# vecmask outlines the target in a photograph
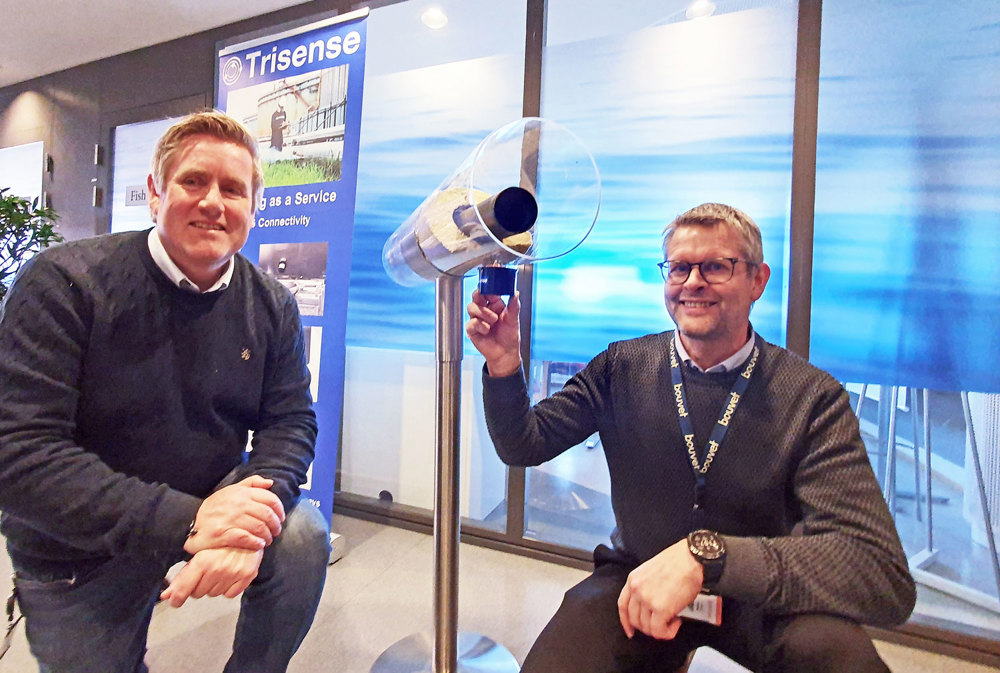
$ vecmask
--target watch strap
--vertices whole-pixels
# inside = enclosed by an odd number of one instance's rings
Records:
[[[706,591],[712,590],[720,580],[724,570],[726,557],[726,548],[722,539],[715,531],[701,530],[691,531],[687,538],[690,554],[703,566],[703,579],[702,588]]]

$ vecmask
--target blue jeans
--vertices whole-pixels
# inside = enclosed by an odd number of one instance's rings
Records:
[[[148,673],[144,661],[149,623],[166,571],[180,559],[164,554],[63,563],[31,561],[9,549],[29,646],[39,663],[40,673]],[[330,550],[328,525],[320,512],[307,501],[294,507],[287,515],[281,535],[265,550],[258,575],[242,596],[232,655],[224,671],[244,673],[283,673],[311,625],[322,592]]]

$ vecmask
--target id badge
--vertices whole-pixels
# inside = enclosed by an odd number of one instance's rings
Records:
[[[690,605],[681,610],[678,614],[680,617],[708,623],[718,627],[722,622],[722,597],[710,594],[700,593]]]

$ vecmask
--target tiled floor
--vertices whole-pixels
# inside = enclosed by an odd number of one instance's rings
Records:
[[[378,656],[389,646],[412,633],[432,630],[433,539],[426,535],[336,515],[333,527],[346,537],[348,551],[342,560],[330,567],[325,592],[315,624],[289,669],[290,673],[367,673]],[[582,571],[462,544],[459,575],[460,629],[485,634],[505,645],[520,662],[566,590],[586,574]],[[160,605],[156,610],[151,627],[147,660],[152,673],[194,673],[222,671],[233,632],[239,603],[223,599],[201,599],[176,610]],[[894,673],[981,673],[998,670],[885,643],[876,644]],[[22,628],[18,629],[12,649],[0,663],[0,673],[37,673],[37,668],[27,650]],[[717,653],[700,650],[691,669],[692,673],[733,673],[743,670]],[[0,588],[5,594],[9,588],[9,561],[0,553]]]

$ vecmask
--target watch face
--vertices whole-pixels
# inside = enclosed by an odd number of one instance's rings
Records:
[[[716,533],[706,530],[693,531],[689,536],[689,545],[693,554],[703,559],[710,560],[714,560],[720,558],[725,552],[725,547],[721,539]]]

